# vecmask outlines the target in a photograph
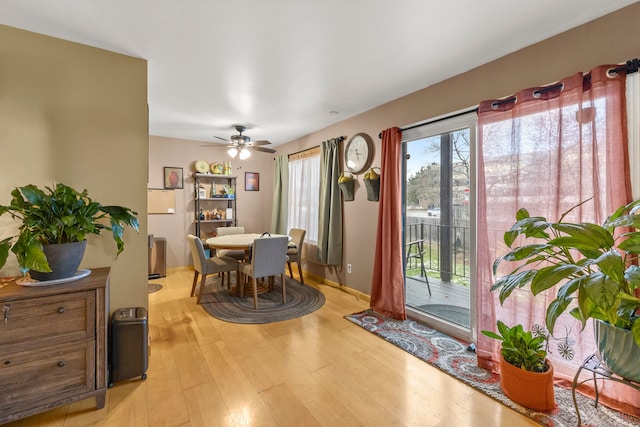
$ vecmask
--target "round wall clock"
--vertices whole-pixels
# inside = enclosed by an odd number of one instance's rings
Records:
[[[347,144],[345,150],[345,161],[347,169],[354,174],[359,174],[368,168],[373,158],[373,143],[369,135],[365,133],[358,133],[351,138]]]

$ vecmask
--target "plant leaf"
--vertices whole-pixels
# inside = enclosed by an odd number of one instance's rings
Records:
[[[637,345],[640,346],[640,321],[637,321],[633,323],[631,330],[634,338]]]
[[[573,275],[581,271],[582,267],[572,264],[567,265],[563,264],[559,264],[540,268],[533,278],[531,284],[531,290],[534,295],[536,295],[554,286],[563,280],[569,278]]]
[[[634,291],[640,287],[640,267],[634,265],[630,265],[627,269],[624,276],[628,283],[630,288],[629,291]]]
[[[5,264],[8,257],[9,251],[10,251],[12,238],[10,237],[0,241],[0,268],[2,268]]]
[[[512,273],[497,280],[491,287],[491,291],[499,290],[499,298],[502,305],[505,299],[506,300],[513,290],[519,287],[523,287],[531,281],[535,275],[535,270],[524,270],[516,273]]]
[[[615,250],[611,250],[602,254],[596,261],[602,273],[608,276],[617,283],[624,281],[625,271],[625,265],[620,253]]]

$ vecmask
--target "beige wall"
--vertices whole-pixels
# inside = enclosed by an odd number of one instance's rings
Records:
[[[167,241],[167,267],[171,268],[189,266],[193,265],[186,241],[186,235],[194,232],[194,182],[190,174],[194,171],[193,165],[196,160],[204,160],[210,163],[231,160],[232,175],[237,177],[237,220],[239,226],[244,226],[247,232],[259,232],[268,231],[270,223],[274,156],[268,153],[254,151],[248,160],[231,159],[226,152],[226,145],[203,142],[151,136],[150,141],[149,166],[149,188],[163,188],[163,167],[168,166],[183,168],[184,188],[175,190],[176,210],[175,214],[149,214],[148,219],[148,232],[159,237],[165,237]],[[260,191],[244,191],[244,182],[245,172],[256,172],[260,174]],[[230,126],[228,135],[236,133]],[[216,203],[209,205],[211,210],[215,206],[221,206]]]
[[[622,62],[640,56],[640,38],[634,36],[631,31],[640,19],[640,2],[615,13],[509,55],[443,82],[414,93],[280,147],[279,153],[289,153],[317,145],[324,140],[342,135],[350,137],[359,132],[366,132],[374,139],[376,152],[374,164],[380,165],[380,131],[393,126],[401,127],[476,105],[482,100],[505,96],[527,87],[546,84],[580,71],[586,71],[599,64]],[[372,275],[378,203],[367,201],[363,181],[360,175],[354,201],[344,203],[344,264],[352,263],[353,274],[346,274],[346,268],[329,269],[307,264],[306,269],[318,275],[369,294]]]
[[[623,62],[640,55],[640,40],[629,32],[640,18],[640,2],[610,15],[514,53],[433,86],[429,87],[337,124],[278,147],[275,155],[256,153],[247,161],[233,161],[234,173],[239,176],[238,214],[239,222],[252,232],[268,230],[270,225],[273,171],[273,157],[319,145],[321,141],[344,135],[350,137],[359,132],[366,132],[373,138],[376,152],[373,164],[380,165],[380,131],[393,126],[401,127],[476,105],[484,99],[506,96],[522,88],[549,83],[579,71],[585,71],[598,64]],[[327,268],[306,263],[305,270],[366,293],[370,293],[374,253],[378,203],[367,201],[361,175],[358,179],[354,201],[344,203],[344,264],[352,264],[352,274],[346,274],[346,268]],[[229,159],[222,148],[200,147],[204,143],[151,136],[149,187],[162,187],[162,166],[182,166],[187,173],[195,160],[219,161]],[[148,232],[167,237],[169,246],[168,267],[192,265],[184,239],[185,234],[193,230],[192,180],[185,179],[185,190],[177,190],[178,212],[174,215],[150,215]],[[244,171],[261,173],[261,192],[243,193]]]
[[[147,63],[143,60],[0,25],[0,203],[9,204],[11,189],[31,183],[40,186],[61,182],[80,190],[86,188],[93,199],[102,203],[128,206],[139,213],[141,228],[138,235],[130,230],[125,231],[126,250],[115,261],[116,244],[109,235],[89,237],[87,250],[81,268],[111,266],[111,309],[134,306],[148,307],[147,279],[146,216],[146,193],[148,146],[147,93]],[[14,230],[14,224],[6,214],[0,220],[0,236],[10,236]],[[16,262],[12,260],[0,272],[0,276],[17,274]]]

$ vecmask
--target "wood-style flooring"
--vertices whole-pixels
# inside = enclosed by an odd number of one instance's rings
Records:
[[[326,295],[326,303],[320,310],[302,318],[265,325],[247,325],[227,323],[211,317],[189,296],[193,272],[185,270],[169,273],[168,277],[153,281],[163,285],[162,290],[149,295],[149,327],[151,339],[151,352],[147,380],[135,379],[117,383],[108,391],[105,409],[95,410],[95,399],[88,399],[12,423],[7,426],[137,426],[394,426],[491,427],[534,426],[538,424],[409,354],[344,319],[345,315],[368,308],[368,302],[330,286],[313,284]]]

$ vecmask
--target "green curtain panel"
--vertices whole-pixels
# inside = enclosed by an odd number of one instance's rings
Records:
[[[342,265],[342,221],[341,198],[338,182],[340,173],[339,162],[339,145],[340,139],[331,139],[321,143],[321,170],[318,237],[318,247],[320,263],[324,265]]]
[[[289,179],[288,172],[288,155],[282,155],[275,158],[274,185],[274,190],[271,225],[271,232],[275,234],[287,234],[288,208],[288,183]]]

